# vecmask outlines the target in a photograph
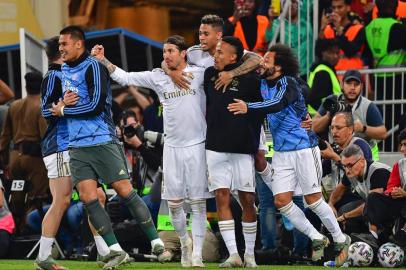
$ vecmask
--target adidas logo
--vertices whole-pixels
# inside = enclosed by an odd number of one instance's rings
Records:
[[[251,187],[250,183],[247,183],[243,186],[246,187]]]
[[[122,168],[119,173],[119,175],[125,175],[126,174],[124,170]]]
[[[315,182],[312,186],[312,188],[317,188],[318,186]]]

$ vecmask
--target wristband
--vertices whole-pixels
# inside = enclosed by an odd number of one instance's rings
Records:
[[[66,106],[62,106],[60,109],[61,116],[64,116],[64,107]]]

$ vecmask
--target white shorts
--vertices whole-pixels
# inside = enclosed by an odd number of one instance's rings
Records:
[[[206,152],[209,176],[209,190],[212,191],[222,188],[230,189],[230,191],[236,191],[236,190],[248,192],[255,192],[255,176],[254,159],[252,155],[248,154],[226,153],[218,152],[207,150]]]
[[[62,151],[64,152],[60,152],[52,154],[43,158],[43,160],[48,172],[48,178],[53,179],[51,178],[67,177],[71,176],[71,174],[69,164],[70,159],[69,152],[70,151]]]
[[[268,152],[268,148],[266,138],[266,136],[263,125],[261,125],[260,139],[259,144],[258,150],[266,151],[265,152],[265,156]]]
[[[274,172],[271,183],[267,183],[274,195],[276,194],[288,192],[300,193],[300,187],[304,195],[306,195],[321,192],[320,181],[321,183],[322,172],[320,152],[319,147],[314,147],[295,151],[281,152],[275,151],[272,162]]]
[[[173,147],[164,145],[163,158],[163,171],[162,194],[162,199],[168,200],[191,199],[201,199],[214,197],[208,192],[207,169],[205,151],[205,143],[199,144],[187,147]]]

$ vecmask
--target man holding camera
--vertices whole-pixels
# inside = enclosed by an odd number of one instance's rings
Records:
[[[208,188],[205,148],[206,130],[206,98],[203,88],[203,82],[204,68],[188,65],[185,58],[187,46],[183,37],[176,35],[168,38],[164,41],[163,56],[165,63],[169,69],[183,71],[190,81],[190,86],[186,89],[182,89],[173,83],[170,77],[161,69],[156,69],[152,71],[138,72],[126,72],[109,62],[104,56],[104,48],[100,45],[96,45],[92,50],[93,54],[108,68],[112,78],[122,85],[133,85],[151,89],[156,92],[163,106],[165,140],[163,156],[163,171],[165,179],[161,198],[167,200],[174,227],[180,238],[182,252],[181,263],[183,267],[204,267],[202,260],[202,251],[206,228],[206,198],[211,197]],[[193,244],[188,234],[185,213],[183,209],[184,199],[189,199],[193,216],[192,229]]]
[[[363,85],[360,72],[356,70],[349,70],[344,74],[343,81],[343,92],[340,96],[332,95],[326,98],[326,99],[320,107],[313,120],[313,128],[316,133],[321,133],[327,130],[331,120],[335,113],[345,111],[352,112],[354,120],[354,135],[364,139],[370,144],[373,154],[373,159],[378,161],[379,157],[377,144],[375,140],[380,140],[385,139],[387,130],[383,122],[382,116],[377,106],[371,101],[361,95],[362,93]]]
[[[391,170],[391,168],[385,164],[375,161],[368,160],[364,157],[363,150],[357,145],[353,144],[345,148],[341,154],[341,164],[345,171],[347,178],[343,178],[342,182],[338,184],[336,189],[332,193],[329,201],[329,205],[332,206],[341,198],[346,190],[350,188],[355,190],[362,199],[362,203],[353,209],[347,209],[347,211],[342,211],[336,220],[344,223],[353,219],[362,217],[364,208],[368,197],[372,192],[383,193],[387,185]],[[364,223],[365,229],[367,225]]]

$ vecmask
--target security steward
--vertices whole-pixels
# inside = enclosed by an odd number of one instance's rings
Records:
[[[40,109],[40,94],[42,75],[35,72],[30,72],[25,75],[26,85],[27,97],[15,101],[11,104],[6,116],[3,129],[0,140],[0,150],[4,165],[8,166],[10,176],[12,180],[26,180],[25,185],[30,186],[27,190],[27,196],[25,199],[25,192],[13,192],[11,197],[10,208],[15,218],[17,227],[20,229],[24,222],[24,218],[26,211],[32,207],[34,203],[34,198],[36,201],[47,198],[47,190],[49,186],[46,169],[42,158],[40,142],[45,133],[47,125],[46,120],[42,117]],[[11,152],[8,151],[12,142]]]

